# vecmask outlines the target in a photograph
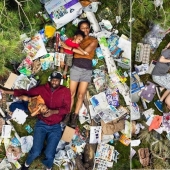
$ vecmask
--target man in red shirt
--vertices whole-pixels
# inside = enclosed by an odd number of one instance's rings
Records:
[[[47,170],[52,168],[53,162],[55,155],[56,148],[61,137],[62,132],[61,128],[60,123],[64,117],[64,116],[70,112],[71,98],[70,90],[69,89],[65,87],[60,85],[61,77],[62,79],[62,74],[59,72],[54,71],[51,75],[51,79],[49,83],[33,88],[28,91],[24,90],[6,90],[0,89],[2,93],[10,94],[16,96],[27,95],[31,97],[39,95],[43,98],[46,105],[48,109],[48,111],[45,115],[41,114],[37,115],[37,121],[34,129],[33,144],[33,145],[24,165],[23,165],[21,170],[27,170],[34,159],[40,155],[44,145],[44,143],[45,139],[47,143],[45,151],[45,159],[41,162],[46,166]],[[23,105],[22,101],[20,104]]]

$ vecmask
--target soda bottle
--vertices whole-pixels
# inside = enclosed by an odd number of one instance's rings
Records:
[[[69,88],[70,84],[70,77],[71,76],[67,75],[66,87]]]
[[[59,44],[60,34],[58,33],[56,33],[56,44],[55,51],[58,52],[59,52]]]

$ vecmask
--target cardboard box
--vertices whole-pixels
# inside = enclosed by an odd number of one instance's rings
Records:
[[[73,1],[67,0],[51,0],[45,4],[45,8],[48,13],[49,14],[51,19],[53,20],[56,25],[57,29],[58,29],[65,25],[71,21],[79,16],[82,12],[82,6],[78,0],[71,0]]]
[[[12,73],[11,72],[7,80],[4,85],[5,88],[11,89],[18,76],[16,74]]]
[[[71,142],[72,139],[74,134],[75,134],[75,129],[74,129],[70,127],[66,126],[66,127],[63,134],[61,139],[66,142]]]

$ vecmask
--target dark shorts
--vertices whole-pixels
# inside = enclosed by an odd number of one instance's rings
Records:
[[[17,108],[26,112],[28,112],[28,102],[26,101],[18,101],[11,103],[11,105],[9,106],[9,110],[12,112],[16,111],[15,110],[16,108],[17,110]]]
[[[69,66],[72,66],[73,54],[65,54],[65,64]]]
[[[93,70],[89,70],[82,68],[77,67],[73,65],[70,70],[70,79],[77,82],[90,82],[91,81],[92,71]]]

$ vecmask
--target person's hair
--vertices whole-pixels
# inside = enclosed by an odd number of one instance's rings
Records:
[[[80,21],[78,24],[78,29],[80,29],[80,26],[83,24],[87,24],[89,27],[90,29],[90,22],[87,20],[82,20],[84,21]]]
[[[85,35],[83,31],[79,30],[77,30],[74,35],[77,36],[75,35],[79,35],[83,37],[84,39],[85,37]]]

